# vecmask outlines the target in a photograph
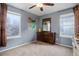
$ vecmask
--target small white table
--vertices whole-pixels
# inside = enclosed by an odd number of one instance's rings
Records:
[[[75,38],[74,39],[74,40],[72,44],[73,44],[73,56],[79,56],[79,39]]]

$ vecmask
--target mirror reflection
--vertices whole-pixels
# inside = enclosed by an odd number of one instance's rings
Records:
[[[51,29],[51,19],[49,18],[45,18],[47,19],[43,19],[43,31],[50,31]]]

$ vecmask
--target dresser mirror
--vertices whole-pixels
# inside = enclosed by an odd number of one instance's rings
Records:
[[[45,31],[51,31],[51,18],[46,18],[42,20],[42,30]]]

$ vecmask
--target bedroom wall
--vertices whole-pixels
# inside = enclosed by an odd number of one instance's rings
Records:
[[[8,8],[9,11],[20,13],[22,15],[21,18],[21,36],[22,37],[18,38],[7,39],[7,46],[5,47],[0,48],[0,51],[14,47],[15,47],[22,44],[27,43],[25,44],[32,42],[36,37],[36,32],[33,31],[28,29],[28,17],[30,16],[36,20],[37,28],[38,30],[38,28],[42,28],[42,19],[50,17],[51,19],[51,30],[52,32],[56,32],[56,43],[67,45],[71,46],[72,44],[72,39],[70,38],[64,38],[59,36],[59,28],[60,30],[59,25],[60,15],[63,14],[69,13],[74,11],[71,9],[64,10],[57,12],[45,15],[38,17],[38,16],[27,12],[22,10],[9,5]]]
[[[35,15],[22,10],[16,8],[12,6],[8,5],[8,11],[17,12],[15,13],[20,13],[22,15],[21,18],[21,37],[19,38],[15,38],[7,39],[7,46],[5,47],[0,48],[0,51],[14,47],[15,47],[22,44],[27,43],[25,44],[32,42],[36,37],[36,32],[33,31],[28,28],[28,18],[29,16],[33,18],[37,21],[38,17],[38,16]]]
[[[64,38],[59,36],[60,26],[60,15],[63,14],[70,13],[74,11],[71,9],[67,9],[65,10],[64,10],[53,13],[41,16],[40,17],[39,21],[38,25],[39,23],[38,28],[42,28],[42,19],[47,18],[51,18],[51,30],[52,32],[56,32],[56,43],[61,44],[67,45],[71,46],[72,44],[72,39],[70,38]]]

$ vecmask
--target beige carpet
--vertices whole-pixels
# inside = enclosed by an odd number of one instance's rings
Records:
[[[70,48],[65,47],[58,45],[54,45],[43,43],[31,43],[33,44],[26,45],[13,49],[0,53],[0,56],[72,56],[72,49]]]

